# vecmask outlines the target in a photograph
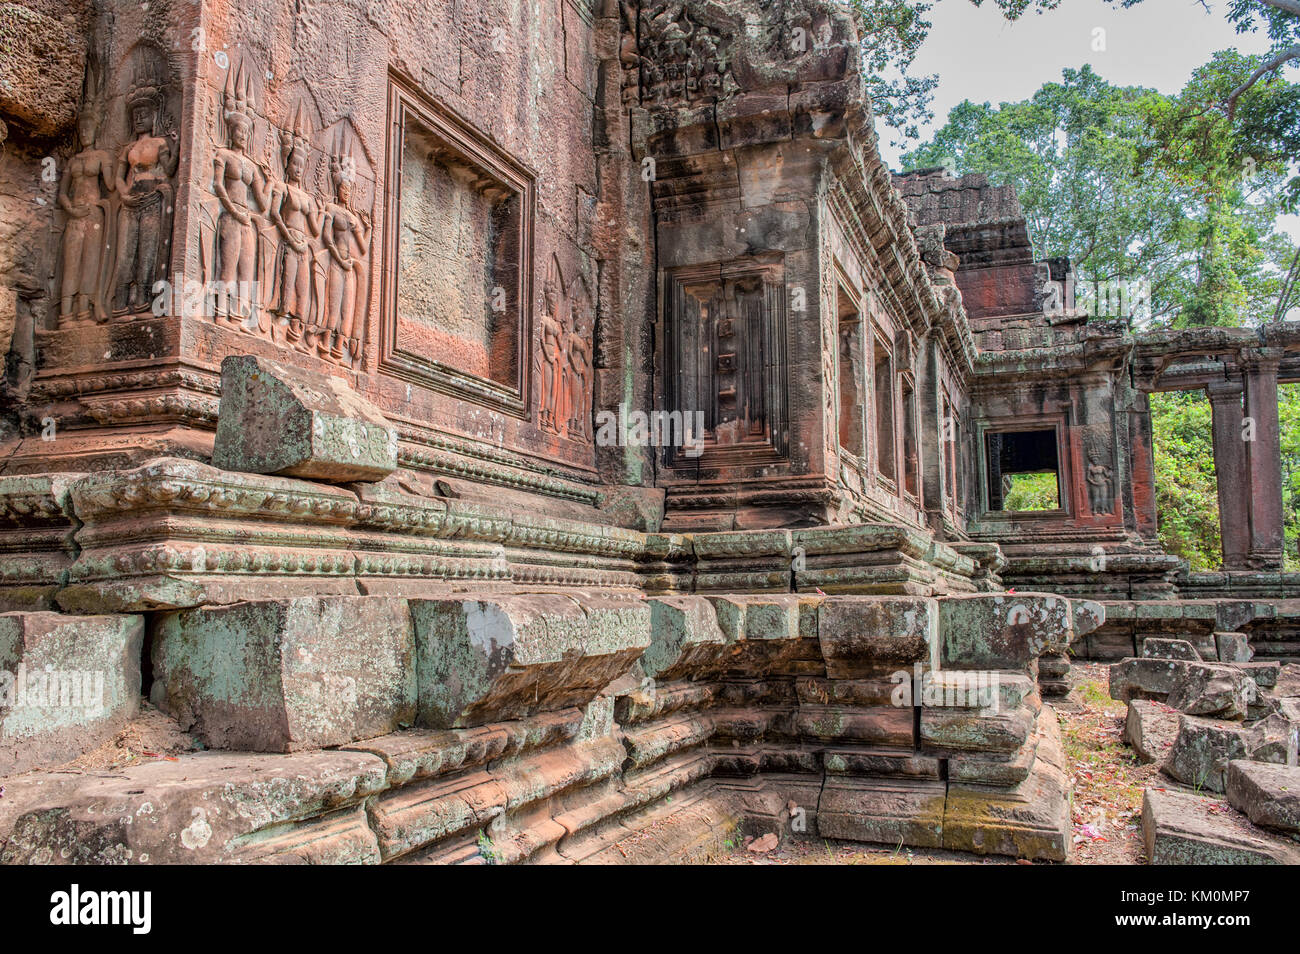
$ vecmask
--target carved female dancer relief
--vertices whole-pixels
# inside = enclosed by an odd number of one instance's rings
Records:
[[[249,321],[250,331],[255,320],[260,331],[269,332],[269,320],[255,314],[259,297],[256,293],[258,232],[253,216],[268,209],[270,202],[268,172],[249,155],[248,150],[253,124],[252,86],[241,64],[239,69],[230,68],[224,99],[228,145],[218,150],[214,162],[213,190],[223,208],[217,226],[217,277],[219,283],[215,289],[215,315],[232,322]]]
[[[300,102],[294,117],[292,131],[286,130],[281,134],[281,156],[284,168],[284,181],[273,184],[270,205],[270,216],[275,225],[280,240],[273,310],[286,324],[286,342],[299,347],[312,316],[312,274],[314,259],[313,243],[320,236],[323,214],[316,200],[304,186],[304,176],[309,155],[310,130],[303,106]]]
[[[154,283],[165,276],[169,253],[174,194],[172,181],[179,163],[178,135],[163,116],[163,80],[158,63],[146,54],[138,62],[127,105],[133,139],[121,148],[115,167],[114,184],[118,204],[112,310],[136,312],[147,308]]]
[[[94,147],[98,124],[92,105],[87,104],[78,122],[80,151],[69,161],[60,186],[58,201],[67,218],[62,245],[63,270],[60,291],[60,319],[66,322],[102,321],[106,316],[100,293],[102,286],[105,243],[109,225],[107,192],[113,188],[113,160],[107,151]]]
[[[368,288],[368,259],[372,230],[370,214],[353,207],[352,194],[355,177],[355,156],[345,154],[332,156],[330,171],[336,199],[326,205],[321,230],[322,238],[328,254],[324,315],[318,347],[320,355],[343,359],[345,343],[350,356],[360,352],[360,318],[364,311],[364,297]]]

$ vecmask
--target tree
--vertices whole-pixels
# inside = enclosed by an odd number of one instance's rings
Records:
[[[985,172],[994,183],[1014,185],[1021,200],[1036,258],[1068,256],[1086,282],[1146,282],[1151,304],[1137,319],[1167,325],[1255,323],[1272,315],[1278,290],[1296,250],[1288,237],[1275,229],[1276,214],[1284,207],[1282,168],[1274,160],[1252,167],[1250,177],[1223,175],[1232,147],[1227,124],[1219,125],[1219,139],[1197,145],[1200,155],[1187,155],[1179,161],[1151,159],[1161,153],[1162,133],[1183,109],[1186,99],[1142,88],[1113,86],[1087,66],[1064,71],[1061,83],[1046,83],[1029,100],[999,105],[960,103],[932,139],[904,157],[906,167],[946,165],[956,173]]]

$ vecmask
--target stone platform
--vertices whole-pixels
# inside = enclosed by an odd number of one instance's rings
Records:
[[[1062,860],[1069,850],[1068,789],[1054,713],[1042,705],[1034,680],[1037,657],[1101,622],[1096,605],[1043,594],[888,597],[785,594],[637,597],[616,591],[576,591],[425,599],[373,596],[294,598],[152,614],[151,696],[213,750],[103,775],[26,775],[7,780],[0,825],[5,862],[380,862],[614,862],[679,859],[704,852],[729,828]]]

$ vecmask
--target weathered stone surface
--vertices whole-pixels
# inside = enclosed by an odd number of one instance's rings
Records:
[[[1294,844],[1255,828],[1239,816],[1234,816],[1222,800],[1185,793],[1148,788],[1144,793],[1142,815],[1147,861],[1154,865],[1182,864],[1221,865],[1300,864],[1300,852]]]
[[[1149,637],[1143,641],[1141,655],[1145,658],[1153,658],[1201,661],[1201,657],[1190,641],[1182,639],[1175,639],[1155,637]]]
[[[1060,739],[1053,712],[1047,708],[1039,722],[1039,753],[1027,778],[1012,789],[950,781],[944,816],[943,846],[950,849],[1062,861],[1067,857],[1070,845],[1069,798],[1069,780],[1061,768]]]
[[[1135,698],[1164,699],[1175,687],[1186,664],[1182,661],[1162,658],[1135,658],[1127,658],[1111,666],[1108,673],[1110,697],[1119,701],[1128,702]]]
[[[1226,793],[1230,804],[1257,825],[1280,830],[1293,835],[1300,835],[1300,765],[1282,765],[1243,760],[1229,762]]]
[[[1246,718],[1248,705],[1255,699],[1257,691],[1255,683],[1239,670],[1232,667],[1193,663],[1182,666],[1166,701],[1171,707],[1188,714],[1232,720]]]
[[[857,675],[874,674],[882,666],[905,669],[918,662],[930,668],[937,667],[938,633],[939,620],[936,600],[916,598],[833,596],[824,599],[819,611],[817,636],[828,676],[837,679],[852,678]]]
[[[940,665],[949,668],[978,669],[1021,669],[1044,653],[1060,653],[1067,648],[1073,632],[1074,609],[1068,600],[1048,594],[1018,593],[1011,595],[947,596],[939,600]]]
[[[1125,739],[1133,749],[1140,761],[1144,763],[1160,762],[1166,758],[1179,734],[1180,714],[1166,703],[1143,699],[1134,699],[1129,702],[1125,725]]]
[[[227,357],[222,364],[222,395],[212,462],[223,469],[261,474],[277,474],[337,483],[380,480],[397,468],[397,433],[377,408],[349,389],[344,381],[331,375],[288,368],[262,358],[246,355]]]
[[[895,778],[859,778],[836,776],[828,780],[818,802],[817,815],[817,831],[822,837],[941,848],[944,842],[945,785],[941,781]]]
[[[71,126],[77,111],[86,61],[86,34],[90,11],[88,5],[78,0],[65,5],[28,1],[0,3],[0,73],[4,78],[0,85],[0,114],[23,123],[39,136],[46,137],[62,132]]]
[[[613,679],[627,670],[650,644],[650,607],[643,601],[546,594],[530,594],[483,599],[411,600],[410,607],[415,629],[419,683],[419,725],[431,728],[447,728],[521,717],[542,711],[586,704]]]
[[[1217,632],[1213,634],[1218,651],[1218,659],[1223,662],[1236,663],[1250,662],[1254,656],[1254,651],[1251,647],[1247,635],[1240,633],[1233,633]]]
[[[140,698],[140,662],[145,620],[138,616],[70,616],[49,612],[15,612],[0,614],[0,776],[36,768],[48,768],[75,757],[113,736],[138,712]]]
[[[672,679],[687,673],[704,662],[718,658],[727,639],[719,626],[717,614],[712,603],[702,597],[692,596],[656,597],[648,601],[650,609],[650,644],[641,658],[641,666],[646,675],[652,678]]]
[[[414,723],[416,698],[415,638],[405,600],[381,597],[304,597],[161,614],[153,644],[155,681],[151,699],[214,748],[282,752],[337,745],[382,734]]]
[[[1274,762],[1286,762],[1294,757],[1296,732],[1295,725],[1275,715],[1251,725],[1210,720],[1182,714],[1180,718],[1179,732],[1162,768],[1167,774],[1195,788],[1218,792],[1225,791],[1227,764],[1235,758]]]
[[[19,799],[20,807],[0,852],[3,863],[106,864],[145,863],[155,864],[287,861],[321,863],[378,862],[378,846],[362,812],[329,813],[352,806],[385,787],[385,765],[378,757],[358,752],[322,752],[281,755],[199,753],[76,779],[71,791],[44,789],[34,784],[7,786],[6,798]],[[322,815],[320,822],[281,830],[277,827]]]

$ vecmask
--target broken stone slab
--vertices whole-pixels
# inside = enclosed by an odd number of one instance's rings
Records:
[[[1165,699],[1174,688],[1186,664],[1183,660],[1152,657],[1129,657],[1109,667],[1109,693],[1111,698],[1127,703],[1133,699]]]
[[[1152,865],[1182,864],[1225,865],[1300,864],[1300,849],[1286,840],[1256,828],[1230,810],[1223,800],[1187,793],[1148,788],[1143,797],[1142,819],[1147,860]]]
[[[1065,652],[1072,638],[1077,610],[1069,600],[1055,595],[1037,593],[951,595],[938,599],[940,663],[943,668],[1005,670],[1022,669],[1042,655]],[[1099,604],[1091,604],[1097,607],[1094,615],[1104,616]]]
[[[76,779],[73,788],[11,785],[6,797],[23,801],[7,838],[0,847],[0,862],[8,864],[236,863],[250,861],[379,862],[378,846],[363,813],[342,811],[385,788],[386,766],[381,758],[361,752],[327,751],[284,755],[202,752]]]
[[[1231,805],[1251,819],[1257,825],[1283,831],[1293,835],[1300,835],[1300,765],[1282,765],[1244,760],[1234,760],[1229,765],[1227,780],[1227,796]]]
[[[1233,663],[1248,663],[1254,658],[1254,651],[1251,647],[1247,636],[1242,633],[1216,632],[1212,634],[1217,646],[1219,661]]]
[[[1222,793],[1225,789],[1228,763],[1235,759],[1249,759],[1257,761],[1286,762],[1294,750],[1295,726],[1284,719],[1273,716],[1252,725],[1211,720],[1180,714],[1179,732],[1162,768],[1166,774],[1192,787]]]
[[[1191,642],[1184,639],[1180,639],[1156,637],[1149,637],[1142,641],[1141,657],[1148,658],[1175,659],[1200,662],[1201,657]]]
[[[452,728],[525,717],[540,712],[587,704],[614,679],[626,672],[649,646],[651,610],[646,602],[629,598],[539,593],[472,599],[410,600],[410,610],[414,626],[419,689],[418,724],[427,728]]]
[[[226,470],[291,476],[334,483],[379,481],[397,468],[397,433],[378,409],[354,392],[339,378],[303,369],[287,367],[254,355],[235,355],[222,361],[221,398],[212,464]]]
[[[1125,738],[1141,762],[1150,763],[1162,761],[1171,750],[1179,732],[1180,714],[1166,703],[1153,700],[1133,699],[1128,704],[1128,711],[1125,724]]]
[[[1227,664],[1249,676],[1256,684],[1259,689],[1276,689],[1283,665],[1278,661],[1272,660],[1270,661],[1259,661],[1239,662]],[[1285,691],[1277,694],[1285,696]]]
[[[385,734],[415,721],[416,691],[413,631],[405,600],[386,597],[302,597],[165,613],[159,617],[153,643],[154,684],[150,698],[213,748],[281,752],[338,745]]]
[[[1171,707],[1187,714],[1233,720],[1246,719],[1249,705],[1255,700],[1258,690],[1253,680],[1236,668],[1222,665],[1189,663],[1181,666],[1173,687],[1166,700]]]
[[[139,710],[141,678],[140,663],[144,630],[143,617],[132,615],[72,616],[49,611],[0,613],[0,776],[53,766],[78,756],[116,735]]]

